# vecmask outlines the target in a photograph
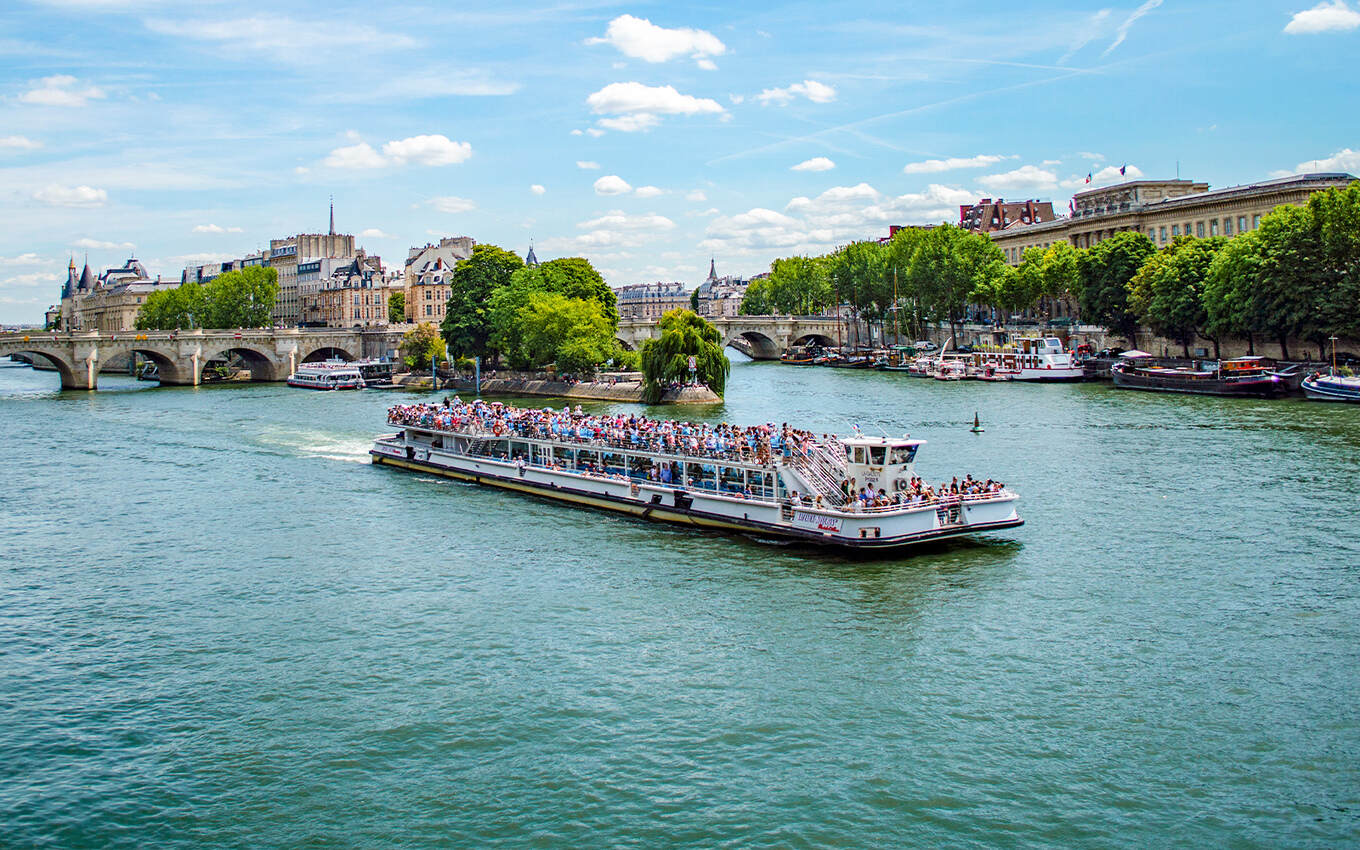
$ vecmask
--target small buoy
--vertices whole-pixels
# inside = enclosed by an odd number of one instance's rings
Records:
[[[974,424],[970,430],[973,433],[982,433],[985,429],[981,428],[979,416],[975,410]]]

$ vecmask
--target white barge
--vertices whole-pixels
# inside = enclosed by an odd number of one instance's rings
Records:
[[[736,439],[714,441],[706,426],[623,417],[606,417],[607,429],[596,418],[551,411],[522,411],[477,401],[473,405],[393,407],[388,421],[402,430],[377,439],[371,451],[372,463],[434,474],[659,521],[861,550],[891,550],[938,539],[1021,526],[1016,507],[1018,496],[997,482],[966,480],[958,492],[944,484],[938,493],[915,476],[914,459],[924,441],[907,438],[814,436],[803,432],[772,434],[766,429],[733,429]],[[857,499],[862,488],[876,498]]]
[[[1036,338],[1021,338],[999,349],[988,349],[974,352],[970,360],[974,374],[987,375],[990,380],[997,375],[1006,375],[1001,380],[1052,382],[1081,381],[1084,377],[1084,369],[1071,352],[1065,350],[1061,339],[1056,337]]]

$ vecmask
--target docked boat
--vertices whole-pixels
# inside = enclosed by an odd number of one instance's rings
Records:
[[[1360,403],[1360,377],[1347,377],[1314,373],[1303,379],[1301,387],[1306,397],[1310,399],[1320,401]]]
[[[1084,370],[1072,353],[1065,350],[1061,339],[1054,337],[1019,338],[1005,346],[972,352],[971,363],[974,373],[982,373],[990,366],[995,372],[1009,373],[1017,381],[1059,382],[1084,380]]]
[[[1111,374],[1115,388],[1210,395],[1272,398],[1284,395],[1288,392],[1286,380],[1273,372],[1260,357],[1246,357],[1220,361],[1211,368],[1198,361],[1187,367],[1170,367],[1152,364],[1149,357],[1125,357],[1111,367]]]
[[[821,351],[819,346],[794,346],[784,352],[780,357],[780,362],[791,365],[813,365]]]
[[[929,354],[919,356],[913,361],[907,373],[913,377],[928,378],[933,378],[937,371],[940,363],[940,358]]]
[[[364,389],[365,383],[359,368],[346,363],[323,362],[301,365],[287,380],[287,384],[292,387],[326,390]]]
[[[883,371],[911,372],[914,361],[914,349],[908,346],[897,345],[888,350],[884,356],[875,361],[875,369]]]
[[[968,370],[968,365],[961,355],[943,355],[940,360],[933,376],[936,380],[947,381],[958,381],[969,377]]]
[[[422,404],[390,408],[387,422],[400,430],[375,440],[371,453],[373,463],[479,483],[574,504],[610,510],[646,519],[851,549],[890,550],[939,539],[1023,525],[1016,509],[1017,495],[998,482],[979,483],[969,477],[937,492],[916,478],[915,459],[925,440],[858,435],[842,439],[769,426],[746,428],[701,426],[629,416],[596,417],[565,411],[517,409],[479,401],[467,405],[456,399],[447,405]]]

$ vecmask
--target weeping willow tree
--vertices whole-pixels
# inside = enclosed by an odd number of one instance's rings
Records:
[[[665,313],[658,324],[659,338],[646,340],[641,349],[640,360],[645,382],[645,397],[650,404],[659,401],[667,384],[673,381],[685,383],[690,375],[690,359],[694,358],[696,379],[721,397],[731,364],[723,352],[721,335],[715,326],[692,311],[684,309],[676,309]]]

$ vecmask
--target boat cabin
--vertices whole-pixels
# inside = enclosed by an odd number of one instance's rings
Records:
[[[845,476],[854,480],[856,488],[871,487],[875,490],[882,489],[890,494],[910,488],[910,481],[914,474],[914,459],[918,448],[927,441],[904,438],[873,437],[857,435],[842,440],[846,455]]]

